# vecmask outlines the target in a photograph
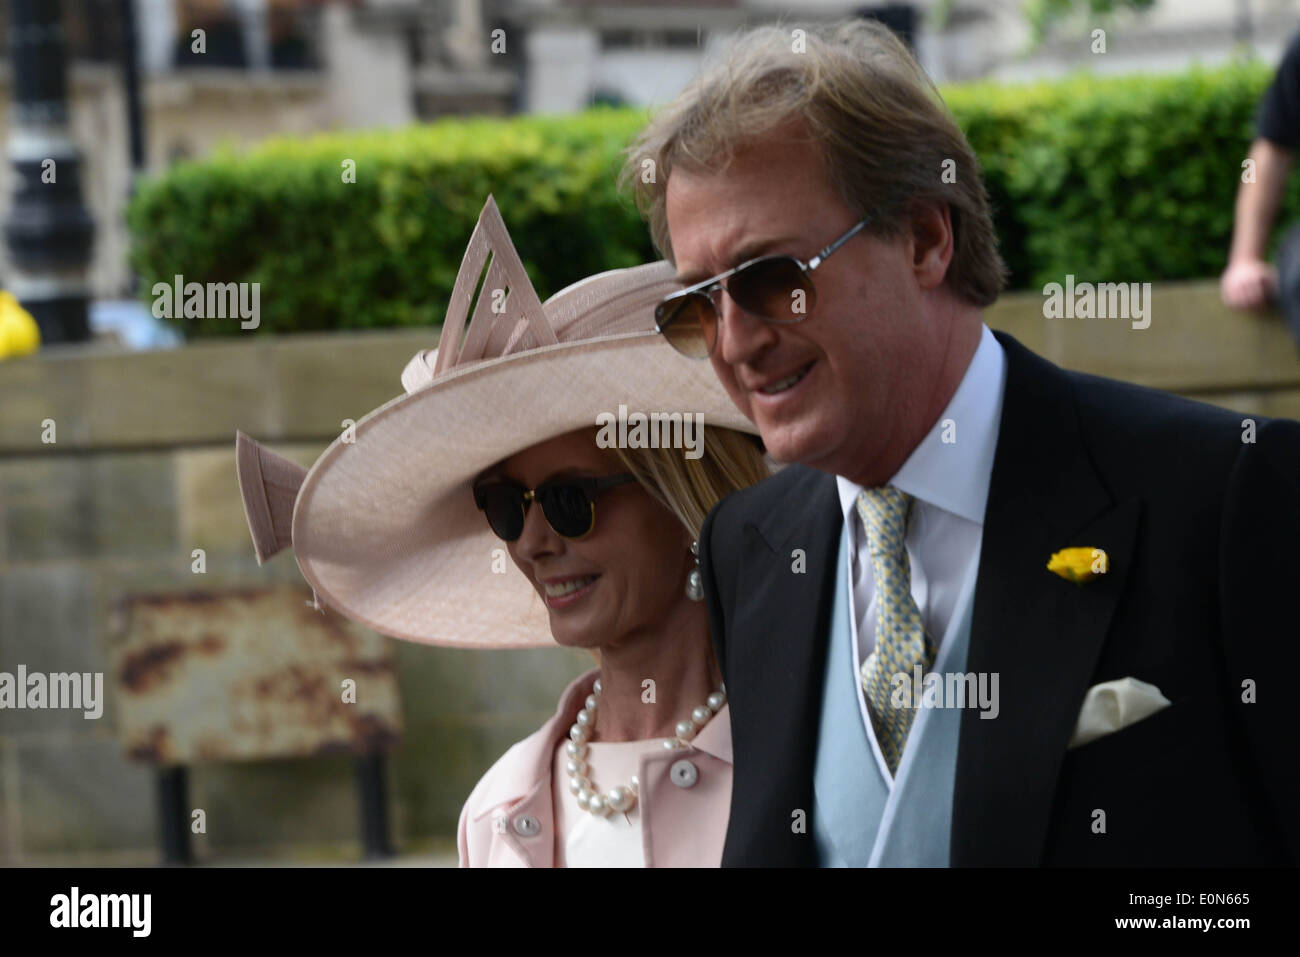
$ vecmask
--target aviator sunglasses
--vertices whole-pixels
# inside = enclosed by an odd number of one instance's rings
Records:
[[[522,534],[527,510],[534,500],[538,502],[549,525],[559,535],[568,539],[579,539],[591,532],[595,519],[595,498],[600,492],[636,480],[632,473],[624,473],[600,478],[562,478],[545,482],[533,489],[527,489],[517,484],[500,480],[487,481],[473,489],[476,506],[483,511],[494,534],[506,542],[516,541]]]
[[[669,295],[654,310],[656,329],[679,353],[692,358],[705,358],[713,353],[721,315],[717,296],[724,291],[744,310],[769,323],[790,324],[802,321],[815,305],[816,293],[811,274],[835,251],[869,223],[867,216],[805,263],[790,255],[763,256],[749,260],[730,270]]]

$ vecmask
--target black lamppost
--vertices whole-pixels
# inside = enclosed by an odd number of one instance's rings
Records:
[[[10,213],[3,226],[13,268],[5,284],[37,321],[43,343],[89,340],[88,277],[94,226],[82,199],[79,154],[70,136],[65,49],[60,0],[9,0],[10,20],[9,28],[14,96],[8,150],[15,183]]]
[[[133,195],[137,178],[143,174],[145,166],[145,136],[138,63],[135,5],[134,0],[118,0],[117,7],[121,23],[122,35],[121,64],[127,115],[132,178],[129,195]]]

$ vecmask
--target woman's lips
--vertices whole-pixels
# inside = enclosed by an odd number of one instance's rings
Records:
[[[598,574],[588,576],[577,576],[542,582],[544,598],[548,607],[553,608],[567,607],[580,600],[590,593],[599,578]]]

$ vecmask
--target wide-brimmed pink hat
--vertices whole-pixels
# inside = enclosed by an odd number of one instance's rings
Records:
[[[237,470],[245,512],[259,563],[290,546],[319,603],[387,636],[436,645],[509,648],[553,645],[545,605],[507,556],[472,499],[471,481],[483,470],[525,448],[585,426],[596,427],[601,413],[702,413],[705,426],[758,431],[734,406],[707,363],[681,356],[654,331],[653,307],[679,285],[668,262],[603,272],[567,287],[541,303],[528,279],[491,196],[468,243],[436,350],[419,352],[400,375],[405,392],[371,412],[331,444],[308,471],[237,431]],[[482,292],[473,303],[482,276]]]

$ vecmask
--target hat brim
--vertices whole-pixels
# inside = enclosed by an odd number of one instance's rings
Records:
[[[449,372],[418,392],[398,397],[371,412],[329,446],[305,477],[293,511],[292,539],[299,568],[322,602],[384,635],[441,646],[512,648],[555,646],[544,601],[510,560],[504,543],[493,535],[473,501],[471,483],[483,470],[526,448],[583,427],[596,427],[600,413],[618,415],[620,404],[630,412],[702,414],[705,426],[758,431],[732,404],[707,362],[682,357],[652,331],[560,344],[485,361]]]

